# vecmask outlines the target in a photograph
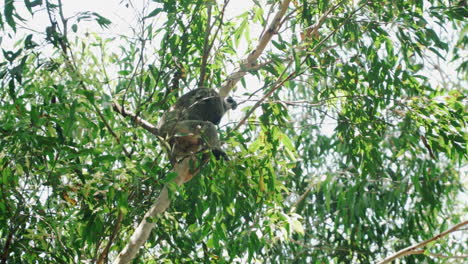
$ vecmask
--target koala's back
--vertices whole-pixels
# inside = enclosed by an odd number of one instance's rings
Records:
[[[217,92],[212,89],[204,88],[199,88],[194,90],[193,90],[179,98],[174,106],[174,110],[178,110],[179,114],[178,118],[181,120],[193,120],[208,121],[214,124],[219,124],[221,119],[225,112],[223,101]]]

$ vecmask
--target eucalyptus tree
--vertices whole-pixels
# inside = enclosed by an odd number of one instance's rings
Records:
[[[75,13],[66,12],[68,2],[41,0],[18,2],[6,0],[0,18],[2,53],[0,60],[0,262],[8,263],[193,263],[388,263],[398,258],[405,263],[455,263],[467,257],[466,210],[465,194],[466,158],[467,16],[466,1],[417,0],[413,1],[244,1],[239,13],[239,1],[167,1],[121,1],[122,12],[133,11],[136,19],[127,35],[115,29],[116,18],[92,10]],[[166,150],[167,142],[159,136],[156,124],[179,96],[196,87],[208,87],[235,98],[241,109],[218,128],[230,161],[187,162],[172,167]],[[199,173],[184,185],[179,178],[193,165]],[[195,158],[206,156],[206,152],[193,154]]]

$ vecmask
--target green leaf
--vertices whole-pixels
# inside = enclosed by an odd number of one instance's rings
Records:
[[[15,10],[15,8],[13,4],[14,2],[14,0],[5,0],[4,13],[7,24],[16,32],[16,24],[13,18]]]
[[[122,71],[118,71],[118,74],[123,76],[127,76],[131,74],[131,72],[126,70],[120,70]]]
[[[145,19],[157,16],[159,13],[163,12],[163,9],[161,8],[156,8],[145,17],[143,18]]]
[[[301,68],[301,60],[298,54],[295,50],[293,50],[293,54],[295,66],[295,72],[298,73],[300,72]]]
[[[30,0],[26,0],[24,1],[26,6],[26,7],[31,14],[33,14],[32,9],[31,3]]]
[[[101,27],[102,28],[108,28],[111,23],[112,25],[112,22],[108,19],[95,12],[93,12],[92,15],[95,16],[95,20]]]

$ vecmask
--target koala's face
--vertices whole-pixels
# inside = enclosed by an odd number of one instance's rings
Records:
[[[237,105],[236,100],[235,102],[233,98],[229,96],[230,97],[226,97],[224,101],[225,110],[229,110],[232,109],[232,110],[236,109]]]

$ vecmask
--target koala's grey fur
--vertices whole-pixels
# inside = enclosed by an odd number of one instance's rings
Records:
[[[238,104],[230,97],[224,98],[220,97],[218,93],[212,89],[206,88],[198,88],[187,93],[180,97],[167,113],[164,114],[158,125],[160,135],[168,141],[171,148],[171,160],[174,162],[189,155],[200,151],[205,147],[210,148],[217,159],[221,156],[227,160],[227,156],[221,148],[216,127],[227,110],[236,108]]]

